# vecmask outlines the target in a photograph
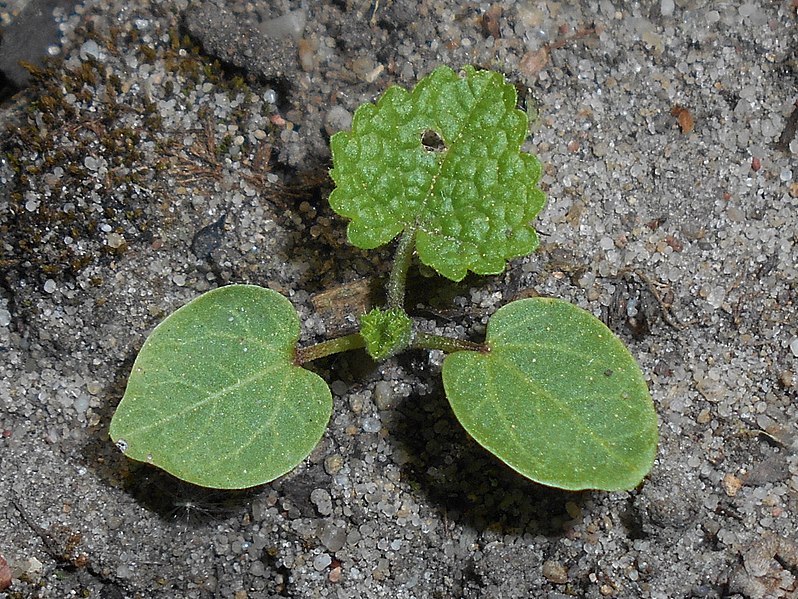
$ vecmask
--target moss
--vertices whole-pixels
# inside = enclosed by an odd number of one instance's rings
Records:
[[[109,72],[108,66],[89,58],[72,67],[55,61],[43,67],[30,66],[35,97],[27,109],[25,123],[8,131],[1,149],[17,179],[9,195],[9,209],[0,216],[0,231],[7,244],[0,245],[0,265],[6,266],[5,275],[13,285],[18,280],[72,277],[91,264],[102,264],[117,258],[140,239],[147,239],[154,225],[164,218],[159,205],[151,200],[163,172],[187,167],[176,159],[182,146],[182,131],[167,131],[158,104],[143,91],[131,90],[124,75]],[[246,105],[255,98],[242,77],[227,78],[219,62],[202,56],[199,47],[175,29],[168,31],[168,43],[145,44],[137,32],[117,28],[105,35],[88,23],[79,36],[96,41],[109,55],[121,55],[121,47],[132,48],[141,62],[162,61],[171,76],[166,78],[162,91],[168,96],[186,98],[200,83],[211,82],[233,99],[242,95],[246,100],[231,119],[242,127],[249,115]],[[107,247],[99,225],[109,225],[128,240],[116,249]],[[228,135],[217,144],[217,161],[228,151],[234,136]],[[105,175],[85,161],[93,157]],[[164,32],[156,31],[152,39],[162,40]],[[141,150],[145,147],[155,148],[156,156]],[[210,120],[213,112],[205,110],[205,118]]]
[[[151,64],[154,63],[157,57],[157,53],[156,49],[152,47],[145,44],[139,45],[139,51],[146,61]]]

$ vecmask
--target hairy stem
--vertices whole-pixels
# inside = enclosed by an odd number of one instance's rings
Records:
[[[403,232],[400,238],[397,246],[393,265],[387,286],[387,291],[388,309],[393,308],[404,309],[405,292],[407,275],[415,245],[415,233],[416,231],[414,227],[407,227]]]
[[[365,347],[365,342],[359,333],[355,333],[346,336],[329,340],[313,345],[306,347],[297,348],[295,353],[294,364],[299,365],[331,355]]]
[[[416,348],[434,350],[441,350],[448,353],[460,351],[473,351],[483,353],[487,353],[489,350],[488,345],[471,342],[466,340],[430,334],[422,332],[416,332],[413,340],[412,347]]]

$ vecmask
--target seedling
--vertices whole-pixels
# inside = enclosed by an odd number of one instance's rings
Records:
[[[321,377],[303,367],[308,362],[340,352],[363,348],[378,361],[413,347],[447,351],[442,370],[445,393],[459,422],[478,443],[520,474],[540,483],[565,489],[621,490],[635,488],[652,467],[657,445],[656,414],[643,374],[631,354],[606,326],[588,312],[557,298],[532,298],[508,303],[490,318],[483,344],[421,332],[404,308],[405,283],[412,256],[450,280],[461,281],[469,270],[480,275],[502,273],[508,259],[531,253],[539,244],[532,222],[546,200],[537,185],[542,171],[537,158],[520,150],[528,132],[528,116],[516,108],[516,91],[500,74],[465,66],[462,75],[442,66],[425,78],[411,91],[391,86],[376,104],[363,104],[355,113],[351,132],[339,132],[331,138],[334,189],[329,200],[333,209],[350,220],[347,239],[359,248],[372,249],[399,238],[387,289],[387,305],[361,317],[359,332],[306,347],[297,347],[301,324],[291,303],[275,291],[252,285],[231,285],[207,292],[167,317],[146,340],[134,364],[125,394],[112,420],[109,434],[126,456],[155,465],[184,480],[206,487],[236,489],[267,483],[300,465],[318,443],[332,415],[332,395]]]

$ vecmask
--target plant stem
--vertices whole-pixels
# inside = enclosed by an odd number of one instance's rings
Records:
[[[460,351],[473,351],[483,353],[487,353],[489,350],[488,345],[471,342],[466,340],[430,334],[422,332],[416,332],[413,342],[411,347],[415,348],[435,350],[441,350],[448,353]]]
[[[365,342],[359,333],[356,333],[329,340],[306,347],[297,348],[295,353],[294,364],[299,365],[331,355],[365,347]]]
[[[393,266],[390,274],[387,286],[387,303],[389,309],[394,308],[404,310],[404,305],[406,282],[408,270],[411,263],[412,256],[415,245],[415,227],[407,227],[403,232],[400,238],[396,249]]]

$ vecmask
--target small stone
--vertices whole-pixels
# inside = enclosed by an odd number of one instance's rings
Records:
[[[372,417],[367,417],[363,419],[362,427],[363,431],[367,433],[376,433],[380,431],[382,427],[380,420],[376,418]]]
[[[371,574],[373,579],[376,581],[381,581],[387,579],[390,574],[390,566],[389,561],[385,558],[379,559],[375,568],[373,569]]]
[[[336,395],[341,396],[346,394],[349,388],[349,386],[343,381],[339,380],[335,380],[330,386],[332,391]]]
[[[673,14],[675,6],[674,0],[661,0],[660,7],[661,12],[662,16],[670,16]]]
[[[798,337],[795,337],[791,339],[789,346],[792,353],[794,357],[798,357]]]
[[[102,56],[102,52],[99,46],[96,41],[92,40],[87,40],[81,47],[79,53],[82,60],[86,60],[89,58],[93,58],[99,60]]]
[[[390,382],[386,381],[380,381],[375,385],[374,396],[374,400],[379,410],[389,410],[395,407],[398,399],[397,395],[394,391]]]
[[[192,240],[190,248],[192,252],[200,259],[207,260],[211,260],[211,254],[214,250],[218,249],[221,245],[225,230],[226,213],[223,213],[218,220],[202,228],[196,232]]]
[[[784,370],[780,375],[780,382],[786,389],[790,389],[796,386],[797,380],[795,373],[789,370]],[[0,320],[2,317],[2,311],[0,311]],[[798,350],[798,347],[794,348]]]
[[[332,559],[330,555],[326,553],[322,553],[314,558],[313,563],[314,569],[318,571],[322,571],[329,567],[332,562]]]
[[[260,24],[259,29],[267,38],[276,39],[292,38],[297,40],[301,37],[306,25],[307,17],[307,11],[300,9],[283,14],[283,15],[266,21]]]
[[[566,584],[568,581],[568,574],[567,570],[560,562],[552,560],[547,560],[543,563],[542,570],[543,576],[550,582],[557,584]]]
[[[326,516],[330,515],[333,510],[331,497],[329,491],[319,488],[313,490],[310,495],[311,502],[316,506],[317,510],[321,515]]]
[[[335,583],[339,582],[341,578],[342,570],[341,566],[336,566],[330,570],[329,576],[328,578],[330,582]]]
[[[48,279],[44,284],[43,288],[45,292],[50,294],[55,292],[56,290],[56,284],[54,280],[50,279]]]
[[[609,150],[609,148],[607,144],[603,142],[598,142],[591,147],[592,151],[595,157],[600,158],[606,156]]]
[[[324,468],[328,475],[334,475],[338,473],[341,469],[343,465],[343,457],[339,454],[333,454],[324,459]]]
[[[251,563],[249,571],[251,575],[257,577],[261,577],[265,575],[265,567],[262,561],[256,560]]]
[[[125,238],[121,235],[114,232],[112,232],[107,234],[106,241],[108,246],[115,249],[122,247],[125,242]]]
[[[731,222],[741,223],[745,221],[745,215],[743,211],[738,208],[734,207],[730,207],[727,211],[727,216]]]
[[[128,579],[133,577],[133,573],[130,567],[126,564],[122,563],[117,566],[116,571],[116,577],[124,579]]]
[[[372,77],[375,70],[375,64],[371,59],[363,57],[365,58],[358,58],[352,61],[351,66],[352,72],[362,80],[369,82],[368,80]],[[372,82],[377,78],[375,77],[370,81]]]
[[[749,17],[753,15],[757,10],[756,5],[750,3],[746,3],[739,7],[738,11],[741,17]]]
[[[347,533],[345,529],[331,522],[324,522],[321,526],[319,532],[319,539],[326,549],[333,553],[339,551],[345,545],[347,537]]]
[[[331,108],[326,115],[325,124],[327,132],[330,134],[343,130],[347,130],[351,128],[352,120],[352,114],[339,104]]]
[[[742,480],[730,473],[725,475],[722,482],[724,489],[725,493],[730,497],[734,497],[739,491],[742,486]]]
[[[81,395],[74,400],[73,406],[76,411],[80,414],[85,413],[89,406],[89,398],[85,395]]]
[[[710,292],[707,298],[708,303],[715,308],[719,308],[722,304],[725,298],[726,292],[723,287],[714,287]]]

